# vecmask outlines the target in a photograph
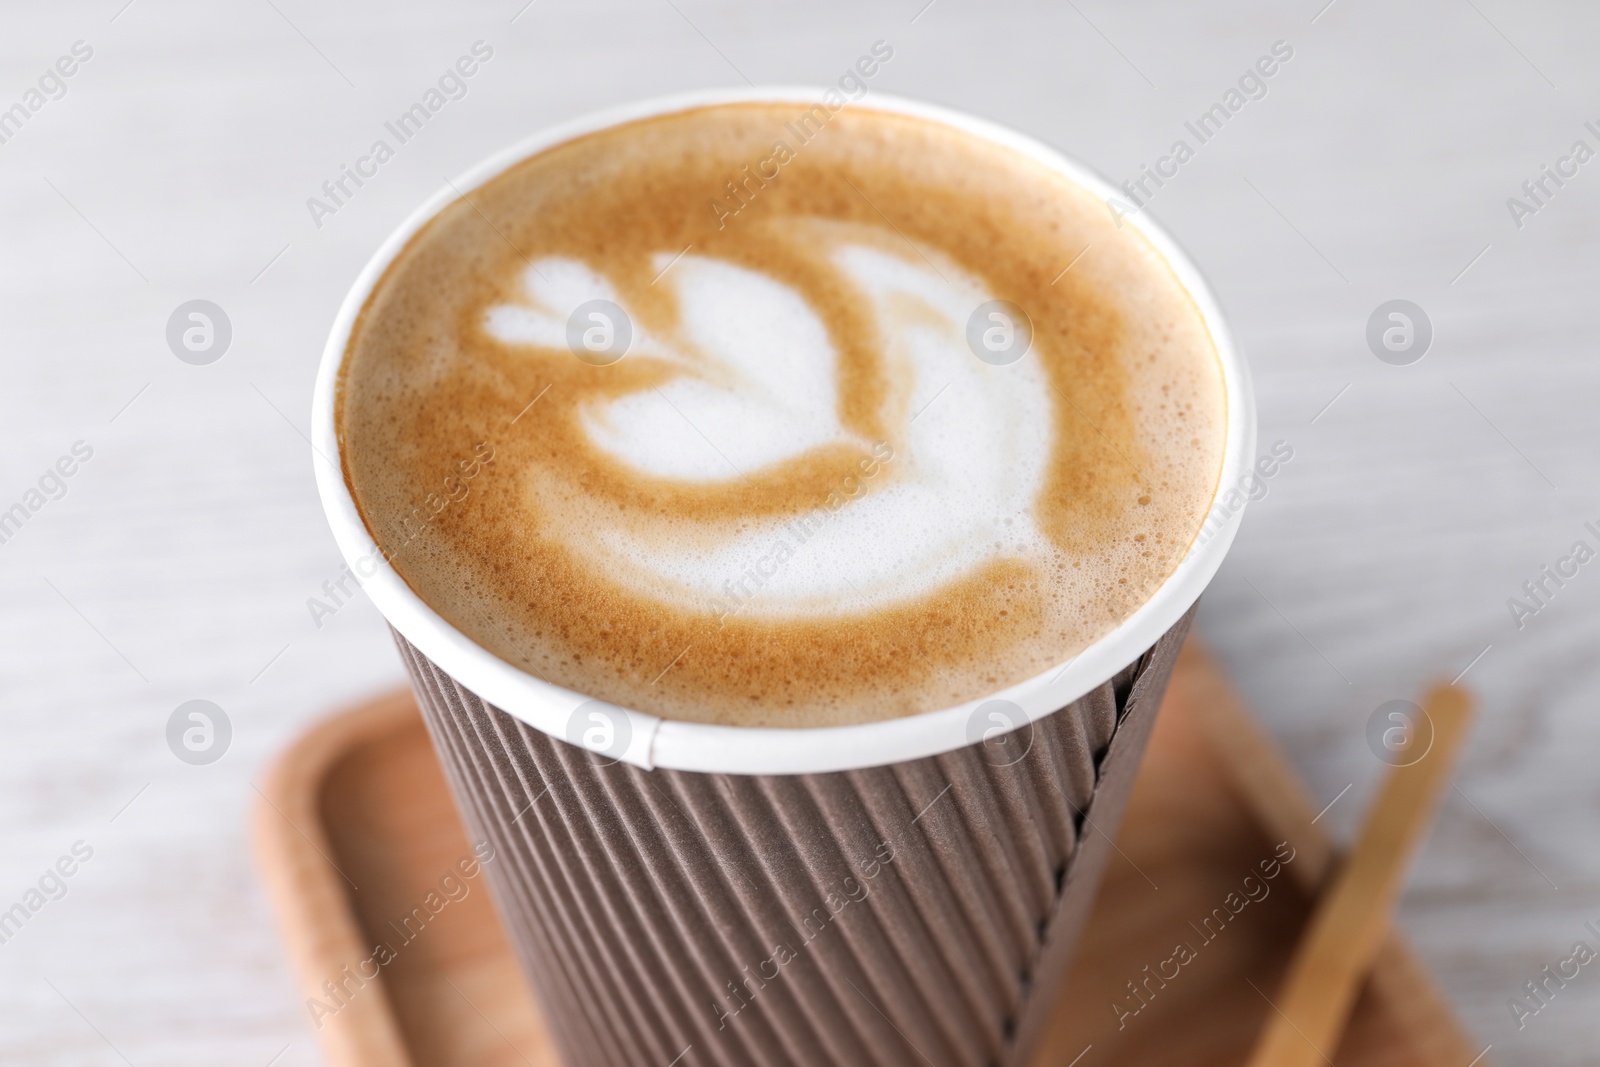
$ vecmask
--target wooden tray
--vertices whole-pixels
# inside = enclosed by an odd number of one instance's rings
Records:
[[[440,881],[472,853],[412,697],[402,690],[315,726],[283,755],[270,773],[255,817],[256,852],[328,1062],[339,1066],[558,1067],[559,1060],[499,924],[482,875],[450,883],[452,897],[440,893]],[[1056,1017],[1034,1061],[1040,1067],[1163,1063],[1174,1067],[1242,1063],[1266,1015],[1292,946],[1336,857],[1314,821],[1317,811],[1283,757],[1253,721],[1216,665],[1192,636],[1181,656],[1116,843],[1118,847],[1079,947]],[[1400,937],[1389,937],[1333,1062],[1342,1067],[1485,1065]],[[1295,856],[1268,882],[1260,867],[1285,841]],[[402,924],[432,891],[437,914],[403,932]],[[380,941],[397,946],[389,963],[363,965]]]

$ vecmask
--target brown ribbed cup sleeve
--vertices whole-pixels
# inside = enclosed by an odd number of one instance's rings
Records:
[[[1090,906],[1191,611],[1148,652],[1109,682],[1015,735],[1004,762],[982,743],[936,756],[846,773],[747,776],[641,769],[589,753],[484,703],[396,635],[453,792],[475,840],[488,839],[496,855],[486,866],[501,914],[569,1067],[815,1067],[1020,1066],[1052,1009],[1069,954]]]

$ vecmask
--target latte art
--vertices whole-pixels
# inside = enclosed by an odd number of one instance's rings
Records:
[[[1199,313],[1163,261],[1132,228],[1117,229],[1093,195],[1021,155],[922,119],[847,108],[792,158],[732,228],[705,219],[701,191],[782,136],[791,105],[744,104],[703,108],[602,131],[532,156],[440,213],[392,263],[352,331],[336,406],[348,482],[368,527],[411,587],[455,626],[510,663],[595,698],[671,717],[749,725],[820,725],[905,715],[978,698],[1062,663],[1140,606],[1188,550],[1215,490],[1226,418],[1219,365]],[[469,443],[491,442],[495,462],[420,535],[402,535],[417,493]]]
[[[869,611],[926,596],[996,557],[1035,558],[1052,552],[1031,514],[1042,485],[1053,426],[1048,384],[1034,362],[996,368],[974,359],[965,339],[970,311],[993,297],[954,262],[921,262],[898,251],[892,231],[802,218],[784,224],[791,242],[811,246],[868,307],[888,388],[881,417],[889,439],[876,446],[845,426],[841,412],[837,353],[822,319],[799,292],[759,271],[711,257],[655,253],[650,262],[676,300],[676,323],[654,330],[610,280],[579,261],[552,257],[533,262],[520,275],[524,300],[492,307],[484,320],[488,334],[534,359],[567,360],[567,322],[574,311],[600,300],[619,310],[632,336],[630,359],[659,361],[671,377],[654,385],[593,401],[578,412],[586,440],[619,464],[643,477],[679,480],[708,490],[802,460],[828,447],[862,453],[861,476],[892,455],[893,469],[871,481],[846,476],[833,500],[790,500],[795,512],[827,509],[829,521],[795,526],[793,517],[703,519],[696,515],[617,516],[596,526],[590,508],[575,508],[566,537],[594,565],[636,592],[690,610],[726,611],[730,600],[751,617],[787,618]]]

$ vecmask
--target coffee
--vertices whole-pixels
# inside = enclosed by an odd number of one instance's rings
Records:
[[[930,120],[870,109],[754,103],[702,107],[591,133],[524,160],[438,213],[391,262],[350,333],[335,410],[347,483],[373,539],[419,597],[486,650],[549,681],[610,702],[671,718],[749,726],[819,726],[896,717],[976,699],[1063,663],[1141,606],[1188,551],[1217,490],[1227,416],[1221,366],[1199,310],[1159,253],[1088,191],[1024,154]]]

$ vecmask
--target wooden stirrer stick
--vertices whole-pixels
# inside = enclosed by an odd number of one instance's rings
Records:
[[[1472,717],[1472,703],[1466,691],[1442,684],[1429,692],[1423,708],[1432,727],[1431,745],[1417,760],[1393,769],[1369,813],[1357,842],[1319,902],[1294,955],[1267,1022],[1248,1063],[1250,1067],[1307,1067],[1330,1062],[1363,982],[1386,933],[1408,859],[1429,824],[1438,797],[1448,781]],[[1426,743],[1412,730],[1412,744]]]

